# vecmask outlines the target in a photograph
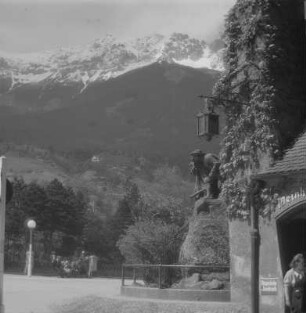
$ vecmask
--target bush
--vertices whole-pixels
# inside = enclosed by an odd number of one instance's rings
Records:
[[[117,244],[127,263],[160,264],[158,263],[167,264],[171,264],[176,263],[178,259],[179,249],[182,242],[182,228],[174,224],[167,224],[160,220],[147,220],[145,221],[140,221],[128,227],[124,236],[121,237]]]

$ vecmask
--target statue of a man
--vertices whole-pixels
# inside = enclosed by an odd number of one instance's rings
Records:
[[[219,169],[220,163],[218,157],[215,155],[210,153],[206,154],[201,151],[202,150],[197,149],[191,153],[190,172],[194,175],[196,180],[195,185],[195,193],[190,197],[194,197],[197,199],[202,197],[211,198],[217,198],[219,194],[219,189],[218,185],[219,177]]]

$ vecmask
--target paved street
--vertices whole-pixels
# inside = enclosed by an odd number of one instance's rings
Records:
[[[82,279],[74,278],[66,279],[68,278],[46,277],[34,276],[30,277],[18,275],[10,275],[6,274],[4,277],[4,297],[5,313],[49,313],[54,312],[54,305],[62,304],[81,297],[93,295],[97,296],[110,297],[118,296],[120,292],[120,287],[121,281],[118,279],[111,279],[95,278],[91,279],[83,278]]]
[[[10,275],[6,274],[4,277],[4,297],[5,313],[166,313],[248,313],[249,309],[240,304],[221,302],[200,302],[152,300],[119,297],[121,280],[117,279],[95,278],[91,279],[65,278],[34,276],[30,278],[19,275]]]

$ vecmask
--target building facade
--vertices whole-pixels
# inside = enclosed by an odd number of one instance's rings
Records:
[[[259,266],[259,299],[259,313],[280,313],[285,312],[283,278],[288,269],[292,257],[298,253],[303,253],[306,258],[306,131],[296,142],[293,147],[286,152],[283,159],[267,170],[258,174],[255,178],[264,181],[269,198],[264,207],[255,208],[262,213],[259,219],[259,252],[258,256]],[[249,221],[232,220],[229,227],[230,231],[231,279],[231,301],[245,303],[250,307],[252,302],[251,281],[251,266],[253,261],[250,240],[250,231],[251,227]]]

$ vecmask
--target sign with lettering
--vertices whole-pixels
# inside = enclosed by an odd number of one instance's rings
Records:
[[[294,191],[286,195],[282,195],[276,198],[278,202],[276,208],[276,213],[275,211],[276,216],[282,214],[292,207],[295,206],[299,205],[304,202],[306,202],[306,194],[305,190],[301,187],[298,191]]]
[[[290,205],[291,203],[301,199],[305,198],[306,196],[305,190],[301,188],[300,190],[294,193],[287,195],[288,196],[283,196],[278,198],[278,208],[280,208],[283,206]]]
[[[260,290],[262,295],[277,295],[278,291],[278,278],[261,278],[260,281]]]

